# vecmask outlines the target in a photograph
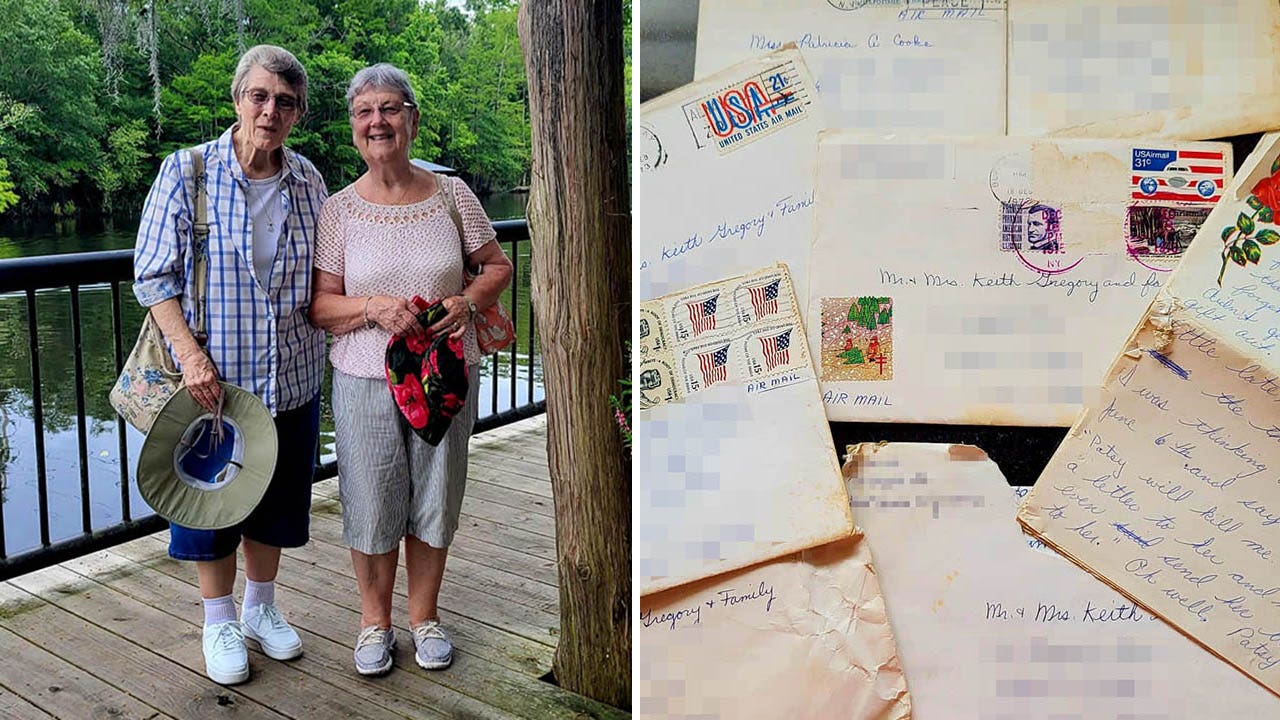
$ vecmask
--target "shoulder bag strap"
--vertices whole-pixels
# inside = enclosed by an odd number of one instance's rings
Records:
[[[195,279],[193,284],[196,325],[194,336],[201,347],[205,347],[207,340],[205,320],[208,279],[208,245],[209,227],[207,222],[206,183],[203,154],[199,148],[188,149],[192,161],[193,173],[193,246]]]
[[[432,173],[436,181],[438,188],[444,199],[446,207],[457,230],[460,241],[464,239],[465,233],[462,220],[456,204],[451,179],[446,176]]]

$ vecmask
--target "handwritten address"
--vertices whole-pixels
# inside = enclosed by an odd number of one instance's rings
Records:
[[[744,589],[732,587],[722,588],[703,598],[690,602],[686,606],[656,611],[652,608],[642,610],[639,618],[644,629],[653,628],[671,630],[677,630],[701,624],[704,611],[708,614],[736,609],[747,611],[769,613],[776,598],[773,586],[762,581],[756,586]]]

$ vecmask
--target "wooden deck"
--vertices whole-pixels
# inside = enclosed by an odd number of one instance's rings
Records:
[[[335,480],[316,485],[313,499],[312,540],[305,548],[285,551],[277,583],[277,602],[304,640],[303,657],[279,663],[251,649],[251,681],[234,687],[221,687],[204,677],[201,647],[202,611],[192,567],[166,557],[167,534],[153,536],[0,584],[0,718],[299,718],[548,718],[629,717],[626,713],[560,689],[539,679],[550,667],[558,632],[558,599],[553,511],[545,446],[545,416],[480,435],[473,440],[467,496],[441,594],[441,617],[455,641],[455,663],[446,671],[424,672],[413,663],[403,572],[398,576],[393,614],[399,640],[395,669],[383,678],[363,678],[353,671],[351,653],[359,622],[359,601],[347,548],[343,546]],[[235,595],[242,598],[243,574]]]

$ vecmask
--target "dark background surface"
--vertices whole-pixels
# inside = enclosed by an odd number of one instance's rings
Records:
[[[1067,432],[1067,428],[889,423],[842,423],[829,423],[835,447],[842,460],[847,445],[862,442],[921,442],[970,444],[983,448],[999,466],[1010,484],[1020,486],[1033,485]],[[697,32],[698,2],[687,0],[640,0],[637,4],[640,39],[638,67],[641,103],[693,80],[694,58]],[[1224,138],[1203,138],[1231,142],[1236,171],[1256,145],[1261,133]],[[1090,351],[1114,355],[1120,348],[1099,347]]]

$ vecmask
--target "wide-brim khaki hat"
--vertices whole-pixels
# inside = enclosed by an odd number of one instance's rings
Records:
[[[214,437],[213,415],[196,402],[185,386],[170,398],[156,418],[144,441],[138,462],[137,483],[143,499],[162,517],[181,526],[196,529],[220,529],[238,524],[254,510],[263,497],[274,471],[277,457],[277,436],[273,419],[260,399],[239,387],[219,382],[224,396],[222,412],[223,438]]]

